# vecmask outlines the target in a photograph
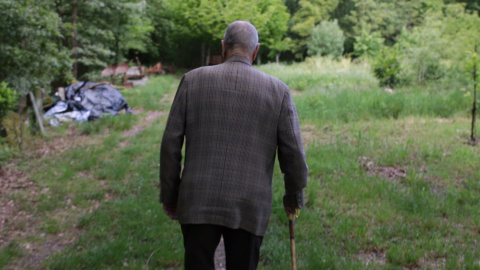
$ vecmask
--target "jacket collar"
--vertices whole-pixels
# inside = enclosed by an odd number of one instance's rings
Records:
[[[240,62],[246,64],[250,66],[252,66],[252,65],[248,59],[242,56],[234,55],[228,58],[228,59],[224,61],[225,63],[230,62]]]

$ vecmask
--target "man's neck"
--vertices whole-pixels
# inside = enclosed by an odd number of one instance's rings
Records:
[[[232,52],[227,52],[225,57],[223,58],[226,60],[230,58],[231,57],[236,56],[240,56],[246,58],[251,64],[252,62],[252,57],[247,54],[243,52],[235,51],[230,51]]]

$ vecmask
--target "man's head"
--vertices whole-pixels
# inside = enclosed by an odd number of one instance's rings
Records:
[[[228,26],[225,32],[224,38],[222,41],[223,52],[222,53],[225,59],[233,55],[240,55],[246,57],[252,62],[255,58],[259,48],[258,37],[258,33],[255,27],[250,23],[246,21],[235,21]]]

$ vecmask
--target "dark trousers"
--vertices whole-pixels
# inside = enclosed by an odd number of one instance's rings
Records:
[[[259,253],[263,238],[241,229],[231,229],[223,226],[204,224],[182,224],[181,227],[184,239],[185,255],[185,270],[215,270],[214,259],[215,251],[220,241],[222,234],[224,240],[226,263],[226,270],[252,270],[257,269],[259,258]]]

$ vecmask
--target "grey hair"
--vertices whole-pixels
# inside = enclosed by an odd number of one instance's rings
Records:
[[[230,50],[234,49],[239,48],[250,53],[253,52],[258,44],[258,33],[256,29],[250,22],[246,21],[233,21],[227,28],[224,35],[224,42],[228,49]]]

